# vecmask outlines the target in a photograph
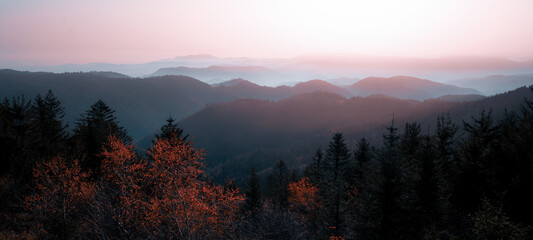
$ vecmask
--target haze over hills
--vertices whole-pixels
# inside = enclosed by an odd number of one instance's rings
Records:
[[[533,74],[524,74],[504,75],[501,74],[497,75],[493,75],[485,77],[460,79],[448,82],[450,84],[456,85],[456,86],[472,88],[473,87],[480,91],[486,95],[491,95],[503,92],[512,90],[517,87],[524,86],[528,86],[533,84]]]
[[[171,76],[140,78],[130,78],[121,74],[110,72],[69,73],[58,74],[39,72],[22,72],[10,70],[0,70],[0,98],[11,97],[23,94],[28,98],[32,98],[38,93],[44,94],[48,89],[52,89],[67,109],[65,119],[73,126],[77,118],[93,103],[101,99],[115,109],[117,117],[130,132],[133,137],[138,140],[152,135],[170,114],[175,118],[180,119],[188,116],[211,104],[233,101],[242,98],[248,98],[272,101],[278,101],[298,94],[325,91],[349,98],[355,93],[364,96],[375,94],[383,94],[399,98],[423,99],[439,97],[445,95],[478,93],[474,90],[465,89],[410,77],[380,78],[368,78],[357,82],[347,88],[337,86],[321,80],[313,80],[299,83],[293,86],[266,87],[258,85],[242,79],[219,83],[212,86],[190,77],[182,76]],[[472,100],[467,97],[455,96],[445,100],[452,101]],[[409,90],[412,95],[406,95]],[[368,99],[378,98],[374,96]]]
[[[325,144],[334,132],[342,131],[348,139],[357,139],[364,136],[374,144],[379,146],[384,127],[394,118],[400,129],[405,122],[417,121],[422,124],[424,131],[435,131],[435,123],[437,116],[448,113],[458,125],[462,124],[462,120],[470,121],[470,116],[476,116],[483,110],[492,110],[493,117],[497,120],[507,111],[518,111],[525,98],[533,98],[533,92],[527,88],[521,88],[510,92],[471,102],[449,102],[435,99],[424,101],[406,100],[380,95],[374,95],[366,97],[354,97],[348,99],[336,94],[327,92],[317,92],[301,94],[276,102],[248,99],[242,99],[234,102],[214,104],[184,119],[181,124],[188,134],[195,136],[195,143],[209,150],[208,165],[221,180],[229,177],[242,181],[244,177],[233,173],[245,172],[252,166],[259,170],[263,170],[272,166],[271,159],[282,159],[294,168],[300,166],[310,159],[314,149]],[[349,142],[351,148],[355,143]]]
[[[90,105],[101,99],[116,110],[116,117],[134,138],[141,138],[156,131],[170,114],[179,119],[195,112],[209,104],[234,100],[236,97],[217,90],[207,84],[192,78],[183,76],[172,76],[145,78],[110,78],[101,74],[89,73],[65,73],[61,74],[21,72],[10,70],[0,70],[0,98],[11,97],[24,94],[27,99],[32,98],[38,93],[45,94],[48,89],[52,90],[65,107],[65,120],[72,126],[81,113],[88,109]]]
[[[474,89],[461,88],[450,85],[434,82],[425,79],[403,76],[387,78],[370,77],[360,80],[348,86],[337,86],[322,80],[312,80],[298,83],[292,87],[282,86],[273,88],[258,85],[242,79],[233,80],[216,84],[214,86],[227,92],[244,97],[271,100],[277,100],[297,94],[318,91],[325,91],[335,93],[345,97],[358,96],[367,96],[377,94],[382,94],[404,99],[411,99],[422,100],[439,97],[445,95],[460,95],[475,94],[479,96],[480,92]]]
[[[412,77],[402,76],[395,76],[397,77],[386,78],[370,77],[359,81],[347,87],[356,96],[368,96],[374,94],[383,94],[404,99],[408,98],[421,100],[438,97],[447,94],[461,95],[470,94],[481,94],[480,92],[474,89],[459,88],[455,86],[434,82],[424,79],[420,79]]]
[[[213,84],[222,80],[241,78],[250,80],[257,84],[263,85],[267,85],[275,79],[284,79],[285,76],[271,69],[260,66],[211,66],[204,68],[193,68],[185,67],[165,68],[161,68],[149,76],[179,75],[191,76],[209,84]]]
[[[429,79],[439,82],[444,82],[467,78],[475,78],[498,74],[524,74],[533,72],[533,61],[514,61],[503,58],[469,57],[420,58],[392,57],[378,57],[355,55],[314,54],[290,58],[256,58],[219,58],[208,55],[193,55],[160,60],[146,63],[126,64],[93,63],[87,64],[67,64],[52,66],[32,66],[20,64],[0,63],[0,66],[19,70],[42,71],[59,73],[64,72],[112,71],[134,77],[143,77],[151,75],[187,75],[208,83],[214,83],[239,78],[246,79],[258,84],[270,86],[291,85],[311,79],[323,79],[337,85],[344,85],[337,80],[346,79],[359,79],[371,76],[392,76],[403,75]],[[476,88],[476,86],[464,86],[471,88]]]

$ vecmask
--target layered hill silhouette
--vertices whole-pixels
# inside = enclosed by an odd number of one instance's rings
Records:
[[[248,98],[255,98],[269,100],[277,100],[297,94],[318,91],[325,91],[338,94],[345,97],[358,96],[368,96],[377,94],[381,94],[395,97],[403,99],[409,99],[422,100],[440,97],[446,95],[480,95],[479,91],[469,88],[462,88],[451,85],[439,83],[428,80],[405,76],[398,76],[389,78],[371,77],[360,80],[348,86],[337,86],[322,80],[313,80],[299,83],[292,87],[283,86],[274,88],[261,86],[242,79],[237,79],[217,84],[215,86],[229,93]]]
[[[528,86],[533,84],[533,74],[524,74],[504,75],[500,74],[498,75],[493,75],[485,77],[475,78],[470,78],[451,81],[448,83],[455,85],[463,87],[474,87],[483,93],[483,94],[490,95],[512,90],[518,87],[524,86]]]
[[[373,78],[364,79],[347,88],[337,86],[321,80],[315,80],[299,83],[293,86],[266,87],[241,79],[237,79],[213,85],[207,84],[194,78],[183,76],[170,76],[139,78],[131,78],[125,75],[112,72],[65,73],[59,74],[40,72],[25,72],[10,70],[0,70],[0,98],[11,97],[23,94],[29,99],[39,93],[43,94],[50,88],[63,103],[66,109],[65,119],[72,127],[76,120],[88,107],[99,99],[103,100],[115,110],[117,118],[135,139],[149,138],[160,126],[170,113],[174,118],[181,119],[190,115],[209,105],[237,100],[243,98],[258,99],[270,101],[278,101],[299,94],[323,91],[335,94],[348,98],[352,96],[353,86],[366,86],[361,84],[372,80]],[[398,97],[402,97],[404,93],[402,88],[396,87],[397,91],[381,92],[375,89],[361,87],[369,94],[386,94]],[[433,84],[440,87],[443,92],[434,92],[435,97],[454,93],[457,88]],[[421,87],[413,87],[423,92],[425,85]],[[451,89],[455,91],[443,91]],[[423,96],[414,91],[419,96]]]
[[[189,76],[200,80],[207,83],[211,84],[225,80],[241,78],[253,80],[255,83],[268,84],[269,80],[276,79],[283,79],[283,75],[271,69],[260,66],[215,66],[197,68],[187,67],[182,67],[162,68],[151,74],[150,76],[179,75]]]
[[[209,104],[236,100],[235,96],[219,91],[207,84],[192,78],[183,76],[172,76],[145,78],[117,78],[97,73],[66,73],[60,74],[23,72],[8,70],[0,70],[0,98],[11,97],[23,94],[28,98],[33,98],[37,93],[45,94],[48,89],[52,90],[65,107],[65,120],[72,126],[80,115],[92,104],[101,99],[115,110],[117,118],[136,140],[152,133],[157,130],[164,121],[171,114],[178,119],[196,112]]]
[[[533,98],[533,92],[527,88],[520,88],[510,92],[470,102],[446,101],[435,99],[421,101],[400,99],[383,95],[373,95],[366,97],[358,97],[346,98],[337,94],[326,92],[317,92],[301,94],[276,102],[248,99],[242,99],[229,103],[222,103],[211,105],[183,120],[180,125],[190,134],[194,136],[198,145],[209,150],[208,165],[214,170],[213,174],[221,179],[228,177],[235,178],[238,182],[245,176],[231,175],[235,172],[244,172],[252,166],[262,170],[271,166],[272,159],[282,159],[297,168],[310,159],[309,153],[318,147],[325,144],[334,132],[341,131],[350,139],[354,140],[364,136],[378,146],[385,127],[394,118],[400,130],[405,122],[416,121],[422,124],[424,131],[435,132],[435,123],[438,116],[448,113],[458,125],[462,127],[462,120],[469,121],[471,116],[477,116],[482,110],[491,111],[495,120],[499,119],[506,111],[518,111],[525,98]]]
[[[219,90],[243,98],[247,98],[269,100],[276,101],[298,94],[319,91],[325,91],[335,93],[347,97],[351,97],[352,93],[346,89],[332,84],[322,80],[312,80],[299,83],[292,87],[286,86],[271,87],[261,86],[243,79],[236,79],[212,85]]]
[[[435,82],[428,80],[405,76],[397,76],[389,78],[372,77],[366,78],[355,83],[347,87],[356,96],[368,96],[374,94],[383,94],[404,99],[410,99],[423,100],[431,98],[435,98],[444,95],[455,95],[482,94],[478,91],[470,88],[462,88],[450,85]]]

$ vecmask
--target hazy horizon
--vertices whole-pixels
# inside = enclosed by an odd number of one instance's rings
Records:
[[[180,56],[207,54],[223,58],[233,57],[266,58],[288,58],[311,54],[346,54],[366,56],[433,58],[457,56],[501,57],[516,60],[533,58],[533,28],[524,27],[533,21],[533,16],[529,10],[533,8],[533,2],[520,0],[508,1],[473,1],[463,2],[441,1],[374,1],[370,2],[348,1],[267,1],[263,2],[238,0],[232,1],[156,1],[149,4],[126,1],[45,1],[0,1],[0,63],[20,66],[101,63],[125,64],[150,62]]]

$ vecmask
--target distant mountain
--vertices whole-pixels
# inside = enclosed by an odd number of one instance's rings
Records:
[[[107,76],[117,76],[116,74],[86,73],[65,73],[61,74],[24,72],[9,70],[0,70],[0,99],[24,94],[26,98],[32,98],[39,93],[44,94],[49,89],[53,90],[56,95],[65,107],[65,119],[73,128],[76,119],[96,101],[100,98],[116,111],[117,118],[133,137],[137,139],[153,133],[161,126],[171,113],[175,118],[180,119],[197,111],[209,104],[236,100],[235,96],[218,91],[209,85],[193,78],[181,76],[171,76],[147,78],[116,78]]]
[[[111,78],[131,78],[131,77],[127,75],[114,72],[108,71],[89,71],[91,72],[87,72],[92,75],[104,77]]]
[[[240,79],[234,79],[229,81],[213,84],[214,87],[223,92],[234,95],[241,98],[246,98],[268,100],[276,101],[298,94],[305,93],[309,93],[317,91],[324,91],[339,94],[345,97],[351,97],[352,95],[348,90],[334,85],[322,80],[312,80],[299,83],[292,87],[288,86],[269,87],[265,86],[260,86],[246,80]]]
[[[340,78],[328,79],[324,80],[326,81],[337,86],[347,86],[351,85],[360,80],[362,80],[359,78],[339,77]]]
[[[0,66],[19,70],[42,71],[60,73],[66,72],[111,71],[134,77],[145,77],[151,74],[162,75],[187,75],[209,83],[213,83],[238,78],[246,79],[257,84],[275,87],[281,85],[293,85],[299,82],[311,79],[323,79],[335,85],[342,86],[353,84],[356,80],[378,73],[382,76],[392,76],[403,75],[429,79],[440,82],[447,81],[451,79],[468,78],[498,74],[520,74],[533,72],[533,61],[514,61],[503,58],[469,57],[462,56],[438,58],[412,58],[380,57],[349,55],[319,54],[321,55],[307,55],[291,58],[221,58],[209,55],[196,55],[182,56],[143,63],[123,64],[99,63],[77,64],[68,64],[49,66],[32,65],[38,63],[11,61],[0,61]],[[262,74],[252,73],[242,69],[251,66],[262,68]],[[208,68],[212,66],[225,67],[225,71]],[[175,67],[177,71],[167,71]],[[160,70],[164,72],[162,74],[156,73]],[[492,94],[492,91],[483,94]],[[218,71],[219,74],[211,74]],[[476,89],[476,86],[469,86]]]
[[[350,147],[359,138],[364,136],[378,146],[386,125],[394,118],[401,133],[404,122],[416,121],[422,124],[424,131],[435,131],[435,122],[438,115],[449,113],[460,127],[463,119],[470,122],[470,116],[477,116],[481,110],[492,110],[494,119],[499,119],[506,109],[510,111],[518,111],[525,97],[533,98],[533,92],[525,87],[514,91],[470,102],[453,102],[433,99],[422,102],[414,100],[404,100],[384,95],[374,95],[366,97],[353,97],[348,99],[337,94],[326,92],[317,92],[301,94],[276,102],[248,99],[242,99],[232,102],[211,105],[183,120],[181,124],[188,134],[193,135],[197,144],[208,151],[207,163],[212,171],[213,176],[219,176],[221,180],[229,177],[241,182],[245,177],[234,173],[245,173],[253,166],[260,171],[272,166],[272,160],[283,159],[292,167],[301,167],[311,159],[310,154],[319,146],[324,147],[333,133],[338,130],[344,132]]]
[[[410,99],[421,100],[439,97],[439,96],[451,94],[457,95],[472,94],[480,94],[480,92],[474,89],[461,88],[456,86],[439,83],[428,80],[405,76],[398,76],[389,78],[375,77],[371,77],[363,79],[347,87],[354,95],[361,96],[368,96],[374,94],[383,94],[396,97],[403,99]]]
[[[462,79],[451,81],[448,83],[463,87],[476,88],[484,94],[491,95],[508,91],[512,90],[519,87],[526,86],[533,84],[533,74],[517,74],[513,75],[494,75],[485,77],[477,78],[472,78]]]
[[[480,99],[486,98],[485,96],[481,95],[472,94],[469,94],[465,95],[445,95],[437,98],[435,99],[451,102],[464,102],[482,100]]]
[[[248,79],[255,83],[264,85],[281,78],[284,76],[271,69],[260,66],[208,66],[210,67],[198,68],[182,67],[162,68],[151,74],[151,76],[180,75],[189,76],[198,79],[207,83],[212,84],[216,82],[220,79],[226,79],[226,80],[239,78]]]
[[[341,95],[345,97],[351,97],[352,95],[349,90],[334,85],[325,81],[321,80],[310,80],[310,81],[298,83],[298,84],[291,88],[293,94],[308,93],[318,91],[324,91]]]

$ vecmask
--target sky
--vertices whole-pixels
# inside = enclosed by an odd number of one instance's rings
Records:
[[[51,64],[105,62],[112,63],[139,63],[180,56],[198,54],[208,54],[220,57],[241,57],[264,58],[291,57],[308,54],[325,53],[404,57],[418,57],[429,58],[460,55],[500,57],[515,59],[533,59],[533,0],[411,0],[393,1],[375,0],[371,1],[345,0],[326,1],[302,0],[93,0],[0,0],[0,63]]]

